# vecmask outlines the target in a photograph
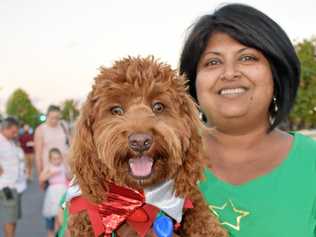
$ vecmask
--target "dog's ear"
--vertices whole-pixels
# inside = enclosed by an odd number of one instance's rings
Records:
[[[93,125],[95,117],[95,107],[97,102],[97,98],[94,98],[91,93],[90,93],[85,104],[83,106],[75,128],[75,132],[70,154],[70,163],[71,169],[79,184],[83,194],[87,196],[94,201],[100,201],[104,198],[105,190],[106,173],[106,169],[98,157],[96,148],[94,143],[93,132]]]
[[[189,194],[192,189],[192,187],[196,187],[198,181],[202,179],[203,175],[203,171],[206,163],[205,160],[205,154],[203,150],[202,143],[202,139],[201,132],[204,126],[199,117],[199,113],[196,105],[193,100],[189,94],[185,94],[183,101],[182,108],[184,113],[184,117],[183,115],[185,129],[187,130],[183,141],[184,151],[183,163],[176,177],[176,190],[177,194],[181,195],[185,194]]]

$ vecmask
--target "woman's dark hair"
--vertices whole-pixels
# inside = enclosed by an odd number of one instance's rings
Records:
[[[180,59],[179,65],[181,74],[186,74],[189,80],[190,92],[193,98],[197,99],[195,82],[197,66],[202,54],[207,47],[208,41],[214,32],[220,32],[225,33],[242,44],[260,51],[268,60],[271,68],[274,84],[274,94],[278,109],[275,113],[273,102],[270,107],[270,113],[273,118],[273,122],[270,126],[270,130],[274,129],[281,121],[287,117],[294,103],[300,79],[300,63],[298,59],[294,48],[287,35],[278,24],[266,15],[253,7],[241,4],[229,4],[220,8],[213,13],[202,16],[194,25],[190,27],[190,31],[183,48]]]
[[[61,110],[59,106],[54,105],[50,105],[47,110],[47,114],[49,114],[51,112],[61,112]]]

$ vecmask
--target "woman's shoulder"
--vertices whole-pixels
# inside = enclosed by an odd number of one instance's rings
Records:
[[[35,137],[36,135],[37,134],[41,134],[46,130],[47,126],[45,123],[41,123],[43,124],[38,125],[35,130]]]
[[[316,157],[316,140],[311,137],[305,135],[299,132],[295,132],[291,133],[293,134],[297,144],[297,148],[300,149],[306,150],[308,152],[315,152],[314,154]]]
[[[300,158],[300,162],[304,161],[305,166],[306,165],[312,165],[312,167],[316,167],[315,165],[316,163],[316,140],[299,132],[293,132],[295,133],[291,133],[294,137],[294,146],[292,150],[292,153],[296,155],[295,156]]]

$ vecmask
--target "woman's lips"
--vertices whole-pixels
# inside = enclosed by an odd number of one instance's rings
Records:
[[[224,88],[220,90],[218,94],[222,96],[230,97],[234,97],[239,96],[247,92],[247,88],[243,87],[237,87],[235,88]]]

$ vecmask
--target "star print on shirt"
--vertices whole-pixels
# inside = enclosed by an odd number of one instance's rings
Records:
[[[235,206],[231,200],[228,201],[227,201],[221,206],[209,205],[210,210],[221,220],[221,224],[224,225],[228,226],[232,228],[237,231],[240,231],[241,221],[241,219],[249,215],[251,213],[250,212],[238,209]]]

